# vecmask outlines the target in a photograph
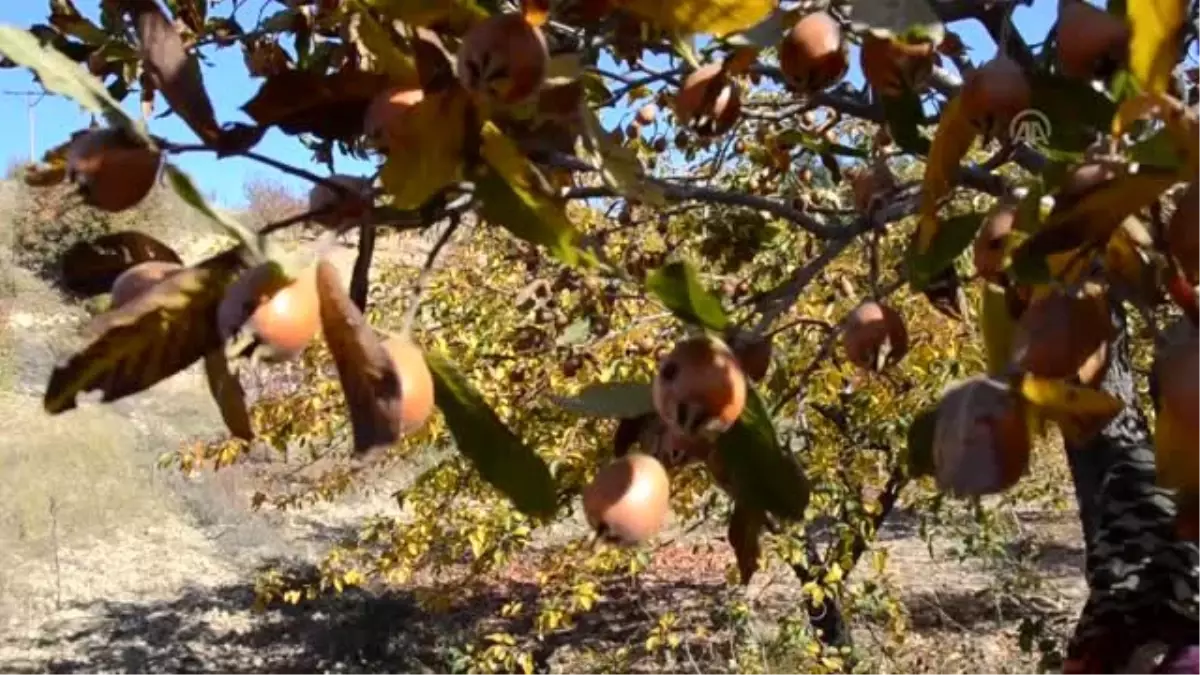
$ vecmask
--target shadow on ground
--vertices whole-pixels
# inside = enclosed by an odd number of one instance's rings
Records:
[[[532,617],[528,612],[509,620],[496,619],[500,606],[519,599],[531,610],[538,593],[537,585],[526,583],[509,584],[502,592],[495,585],[444,613],[431,614],[415,601],[421,590],[375,593],[359,589],[293,606],[284,605],[253,614],[254,584],[241,583],[188,591],[162,602],[98,602],[77,605],[62,613],[86,618],[51,622],[34,641],[17,645],[12,637],[0,640],[0,649],[18,647],[19,653],[43,655],[19,661],[0,659],[0,672],[177,672],[455,672],[455,647],[487,632],[507,632],[518,636],[532,633]],[[670,583],[643,584],[635,591],[625,582],[604,588],[605,601],[569,629],[555,632],[533,650],[537,672],[563,670],[555,664],[566,654],[611,651],[623,646],[642,644],[655,624],[647,619],[646,607],[673,607],[683,620],[711,622],[704,600],[729,591],[721,584]],[[728,652],[709,648],[708,657],[728,659]],[[706,670],[723,669],[719,662],[710,663]]]

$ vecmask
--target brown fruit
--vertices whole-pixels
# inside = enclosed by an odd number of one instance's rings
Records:
[[[400,422],[401,433],[411,433],[424,425],[432,414],[435,406],[434,387],[432,376],[421,349],[414,341],[402,336],[394,336],[384,341],[383,346],[390,355],[400,383],[400,399],[396,412]]]
[[[1057,59],[1061,71],[1065,76],[1083,79],[1106,78],[1113,74],[1127,60],[1131,33],[1129,25],[1122,18],[1082,0],[1068,0],[1062,3],[1057,29]]]
[[[785,36],[779,46],[779,57],[780,67],[789,86],[802,93],[812,93],[828,88],[844,77],[848,67],[848,56],[843,44],[840,25],[827,12],[815,12],[802,17]]]
[[[729,345],[737,359],[742,370],[753,382],[759,382],[764,378],[771,364],[772,350],[772,344],[769,337],[751,334],[747,331],[735,331],[727,337]]]
[[[697,437],[682,436],[671,431],[660,418],[655,417],[647,424],[638,440],[645,452],[659,461],[669,473],[692,463],[705,460],[714,447],[709,440]]]
[[[680,123],[687,125],[702,137],[711,137],[723,134],[730,130],[737,121],[741,111],[740,88],[722,69],[722,63],[711,63],[692,72],[684,81],[674,101],[674,111]]]
[[[1058,289],[1032,303],[1019,318],[1013,337],[1012,362],[1015,367],[1036,376],[1057,379],[1077,376],[1088,385],[1100,376],[1106,363],[1107,347],[1112,331],[1108,305],[1101,288],[1089,284],[1084,290],[1074,292]]]
[[[1011,121],[1019,114],[1029,108],[1032,95],[1031,87],[1021,67],[1014,60],[1000,55],[970,73],[965,80],[961,94],[964,113],[972,123],[990,137],[1002,137],[1006,135]]]
[[[921,90],[929,80],[938,57],[933,42],[910,43],[868,35],[864,38],[860,54],[860,63],[865,80],[884,96],[900,96],[906,89]]]
[[[288,360],[299,355],[315,337],[320,325],[319,311],[314,268],[305,269],[295,280],[286,279],[276,264],[268,262],[249,269],[230,285],[218,309],[218,330],[226,340],[244,327],[267,349],[266,356],[278,360]]]
[[[372,180],[364,177],[344,175],[335,175],[328,178],[330,182],[348,189],[353,197],[342,194],[326,184],[315,184],[308,194],[308,211],[328,210],[320,215],[313,216],[314,221],[327,227],[337,227],[348,222],[364,218],[371,211]]]
[[[660,136],[654,140],[653,146],[652,146],[655,152],[661,153],[666,151],[668,146],[667,140],[665,136]]]
[[[986,217],[976,237],[973,247],[974,265],[981,279],[995,283],[1000,283],[1007,249],[1007,243],[1016,221],[1018,206],[1015,202],[1003,201],[995,206]]]
[[[652,104],[646,104],[639,109],[636,114],[636,119],[639,124],[644,125],[650,125],[655,121],[657,113],[657,108]]]
[[[539,28],[528,23],[520,13],[495,14],[472,27],[464,37],[458,52],[458,76],[465,89],[477,95],[505,105],[517,104],[529,99],[540,89],[545,78],[549,57],[548,47],[544,36]]]
[[[862,166],[852,168],[845,173],[849,179],[857,212],[864,215],[870,213],[876,201],[885,198],[896,189],[895,177],[886,162],[879,162],[870,167]]]
[[[134,207],[151,191],[158,176],[161,153],[136,142],[117,129],[97,129],[84,132],[72,141],[67,154],[67,177],[76,184],[86,203],[104,211],[117,212]]]
[[[147,261],[135,265],[122,272],[114,281],[111,291],[110,303],[112,308],[117,308],[131,301],[159,282],[183,268],[180,264],[162,261]]]
[[[745,377],[734,354],[723,342],[711,337],[698,337],[682,341],[662,360],[653,383],[653,398],[656,410],[671,431],[682,436],[702,436],[725,431],[736,421],[744,408],[747,394]]]
[[[860,368],[875,371],[895,364],[905,356],[908,350],[908,332],[901,315],[891,307],[875,301],[866,301],[854,309],[847,318],[842,336],[842,343],[849,361]]]
[[[1028,469],[1031,446],[1031,437],[1022,401],[1002,382],[978,375],[953,386],[946,391],[939,404],[933,444],[933,460],[938,488],[958,496],[981,496],[1001,492],[1015,485]]]
[[[657,535],[665,525],[669,510],[670,482],[666,470],[658,460],[646,454],[634,453],[617,459],[601,469],[582,492],[584,512],[589,525],[606,538],[630,545],[642,543]]]
[[[108,62],[105,56],[99,48],[90,54],[87,60],[88,71],[94,76],[102,79],[108,69]]]
[[[1177,208],[1171,219],[1166,225],[1164,237],[1167,251],[1177,262],[1186,280],[1194,286],[1200,283],[1200,221],[1198,210],[1198,199],[1197,184],[1193,181],[1182,194],[1176,204]]]

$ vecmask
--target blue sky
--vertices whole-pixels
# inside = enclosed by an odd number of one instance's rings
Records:
[[[90,118],[72,101],[56,97],[42,97],[33,109],[34,122],[31,130],[28,97],[5,93],[0,101],[0,160],[5,162],[28,158],[32,131],[33,146],[38,155],[65,139],[70,132],[87,124]],[[277,178],[285,183],[301,187],[295,180],[248,160],[238,159],[217,160],[202,153],[190,153],[174,160],[194,177],[205,192],[213,195],[226,207],[236,207],[244,203],[243,185],[254,178]],[[238,108],[252,97],[261,82],[246,75],[239,48],[208,51],[212,63],[205,69],[206,82],[220,121],[249,121]],[[1014,14],[1015,25],[1030,43],[1041,42],[1053,21],[1057,0],[1035,0],[1031,7],[1019,7]],[[310,154],[299,142],[273,130],[265,136],[256,150],[284,161],[321,172],[322,168],[311,164]],[[46,19],[48,2],[36,0],[0,0],[0,22],[25,27]],[[976,63],[994,54],[995,46],[980,25],[973,21],[951,26],[963,39]],[[36,91],[37,87],[28,73],[20,69],[0,70],[0,92]],[[175,117],[151,120],[152,131],[165,137],[186,142],[194,138],[189,129]],[[372,164],[341,158],[337,164],[339,172],[369,173]],[[262,5],[271,0],[251,0],[239,13],[242,25],[247,27]],[[99,0],[76,0],[80,11],[92,18],[97,18]],[[618,108],[601,116],[605,126],[611,127],[630,111]],[[856,84],[861,84],[862,78],[855,54],[848,78]],[[126,101],[131,112],[137,113],[137,96],[129,96]],[[223,2],[214,10],[215,14],[227,14],[228,3]]]

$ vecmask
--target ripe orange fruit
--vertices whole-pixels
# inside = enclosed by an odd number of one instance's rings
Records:
[[[293,280],[286,279],[276,263],[267,262],[247,270],[230,285],[218,309],[218,328],[223,338],[228,339],[244,327],[266,348],[266,357],[277,360],[289,360],[299,355],[314,338],[320,327],[319,305],[313,268],[306,269]]]
[[[162,154],[129,138],[119,129],[92,129],[79,135],[70,144],[67,154],[67,177],[76,184],[86,203],[104,211],[119,212],[136,206],[152,189],[157,178]]]
[[[828,88],[844,77],[849,65],[847,54],[843,44],[841,29],[836,20],[826,12],[815,12],[802,17],[785,36],[779,46],[779,57],[780,67],[788,83],[796,90],[803,93],[811,93]]]
[[[740,117],[741,108],[740,89],[735,81],[723,72],[721,63],[710,63],[692,72],[684,81],[674,100],[674,111],[680,124],[687,125],[702,137],[711,137],[723,134],[730,130]]]
[[[464,37],[458,52],[458,76],[464,88],[478,96],[507,105],[520,103],[530,98],[540,89],[545,77],[549,56],[547,44],[540,29],[528,23],[520,13],[496,14],[473,26]]]
[[[746,380],[734,354],[724,343],[706,336],[683,340],[662,360],[652,386],[654,403],[657,411],[669,430],[681,436],[703,436],[728,430],[740,415],[746,402]]]
[[[657,114],[657,107],[653,104],[647,104],[638,109],[636,116],[636,120],[638,124],[646,126],[651,124],[655,121]]]
[[[1127,60],[1131,31],[1128,24],[1124,19],[1082,0],[1068,0],[1062,3],[1057,28],[1057,52],[1058,64],[1062,73],[1069,77],[1084,79],[1106,78],[1113,74]]]
[[[974,265],[980,277],[988,282],[999,283],[1004,269],[1004,262],[1007,251],[1007,243],[1016,221],[1018,205],[1011,201],[1002,201],[996,205],[986,217],[974,241],[973,250]]]
[[[842,343],[849,361],[858,367],[873,371],[893,365],[904,357],[908,350],[908,333],[903,319],[899,313],[888,305],[873,301],[866,301],[854,309],[847,318],[842,336]],[[888,352],[881,365],[880,359],[885,348]]]
[[[419,88],[408,88],[396,87],[383,92],[376,96],[368,106],[364,120],[364,132],[374,147],[385,153],[394,152],[401,152],[412,145],[411,139],[417,131],[411,128],[412,110],[424,100],[424,92]]]
[[[990,137],[1002,137],[1007,135],[1009,125],[1015,117],[1030,106],[1032,92],[1029,82],[1020,66],[1008,57],[998,56],[970,73],[964,83],[961,93],[964,112],[974,125]]]
[[[117,308],[131,301],[159,282],[183,268],[180,264],[162,261],[147,261],[135,265],[122,272],[114,281],[111,291],[110,303],[112,308]]]
[[[1013,337],[1013,364],[1022,370],[1037,376],[1057,379],[1077,377],[1085,384],[1095,381],[1101,374],[1107,360],[1107,344],[1112,332],[1108,305],[1103,294],[1095,287],[1090,287],[1083,292],[1068,292],[1059,288],[1029,305],[1019,319]]]
[[[320,215],[313,216],[314,221],[328,227],[337,227],[348,222],[364,218],[371,210],[372,185],[370,178],[346,175],[335,175],[328,178],[330,182],[346,188],[354,197],[347,197],[325,184],[316,184],[309,190],[308,203],[308,211],[328,210]]]
[[[384,341],[383,346],[390,355],[400,383],[400,402],[396,410],[402,433],[411,433],[424,425],[432,414],[435,407],[435,390],[432,376],[422,351],[418,345],[410,339],[403,336],[393,336]]]
[[[634,453],[616,459],[599,471],[582,492],[584,513],[589,525],[603,537],[628,545],[635,545],[646,541],[657,535],[665,525],[669,511],[670,483],[666,470],[658,460],[646,454]]]

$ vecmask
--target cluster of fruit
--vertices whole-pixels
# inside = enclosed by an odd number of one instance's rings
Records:
[[[317,287],[317,276],[322,266],[331,269],[331,263],[322,260],[317,266],[304,269],[294,278],[288,278],[277,263],[266,262],[247,269],[229,284],[216,311],[215,319],[222,339],[227,342],[246,335],[260,358],[276,362],[296,359],[315,339],[322,326],[321,297]],[[423,426],[432,414],[435,406],[434,385],[430,370],[420,347],[405,334],[387,336],[382,342],[397,376],[399,395],[390,414],[397,422],[400,433],[409,433]],[[132,266],[117,277],[111,288],[111,311],[118,311],[153,289],[183,268],[181,264],[161,261],[147,261]]]

